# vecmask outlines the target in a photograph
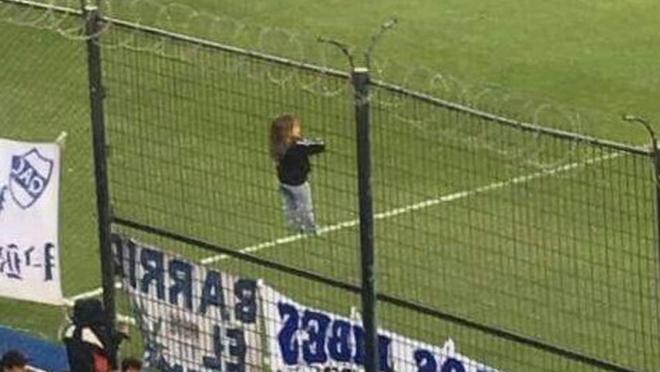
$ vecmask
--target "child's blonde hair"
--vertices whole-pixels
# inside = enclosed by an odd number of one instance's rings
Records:
[[[283,114],[273,120],[271,124],[270,133],[270,152],[272,159],[279,162],[286,152],[289,146],[298,139],[293,134],[293,129],[295,124],[300,122],[297,116],[290,114]]]

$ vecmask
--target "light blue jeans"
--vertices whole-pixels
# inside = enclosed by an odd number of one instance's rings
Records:
[[[286,220],[290,228],[296,232],[311,233],[316,233],[317,227],[315,221],[310,184],[306,182],[303,184],[296,186],[281,184],[279,189],[283,202],[283,209]]]

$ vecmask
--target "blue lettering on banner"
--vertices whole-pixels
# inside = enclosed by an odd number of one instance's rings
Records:
[[[176,259],[169,262],[169,275],[172,279],[174,283],[169,289],[169,300],[170,304],[179,306],[179,295],[183,295],[184,305],[188,310],[192,310],[193,306],[192,291],[192,267],[189,263]]]
[[[221,273],[214,271],[209,271],[204,282],[201,299],[201,303],[199,307],[199,313],[206,315],[207,309],[210,305],[218,307],[221,309],[225,309],[225,303],[223,295]]]
[[[6,195],[8,189],[7,186],[0,186],[0,212],[2,212],[3,211],[5,207],[6,198],[5,194]]]
[[[155,250],[142,249],[141,253],[140,262],[145,273],[142,279],[141,288],[142,293],[147,294],[149,293],[149,288],[152,282],[155,282],[157,297],[160,301],[165,299],[164,268],[164,260],[163,253]]]
[[[380,371],[392,372],[394,371],[393,367],[390,362],[389,353],[392,340],[388,337],[382,335],[378,335],[379,360]]]
[[[221,333],[221,328],[217,325],[213,327],[213,348],[214,356],[209,356],[203,357],[203,363],[204,367],[217,371],[222,371],[222,356],[224,349],[223,341]]]
[[[247,347],[243,330],[236,328],[223,328],[217,324],[213,328],[213,347],[214,355],[203,357],[203,367],[216,371],[241,372],[245,371]],[[226,348],[227,354],[232,360],[228,361],[222,357]],[[228,348],[224,343],[226,339],[230,342]]]
[[[144,246],[140,246],[135,242],[115,234],[111,240],[115,252],[117,270],[123,278],[127,278],[130,287],[148,295],[151,288],[155,287],[156,297],[172,305],[190,310],[196,310],[199,314],[206,315],[211,307],[215,307],[219,309],[223,320],[231,320],[232,310],[236,320],[246,324],[254,324],[257,320],[257,281],[249,279],[238,279],[233,284],[233,294],[235,298],[233,310],[227,308],[221,273],[213,270],[206,271],[203,278],[196,278],[195,266],[181,259],[175,258],[166,258],[162,252]],[[202,282],[201,294],[197,295],[195,291],[195,282]],[[141,267],[141,274],[137,269]],[[200,301],[196,305],[195,300]]]
[[[349,322],[341,320],[335,320],[331,327],[330,335],[328,339],[328,346],[329,356],[333,359],[339,362],[349,362],[351,357],[350,341],[351,329],[351,325]]]
[[[327,356],[325,349],[328,325],[330,324],[331,320],[328,316],[322,313],[308,310],[303,313],[301,328],[307,333],[308,337],[302,344],[303,354],[303,360],[308,364],[324,364],[327,360]]]
[[[364,365],[365,359],[365,352],[364,348],[365,344],[364,337],[364,329],[358,325],[353,325],[352,327],[355,341],[354,344],[356,348],[355,354],[353,362],[359,365]]]
[[[4,245],[0,245],[0,280],[3,276],[9,279],[22,281],[23,280],[27,270],[43,270],[43,281],[45,282],[54,280],[54,269],[56,264],[56,260],[54,254],[56,247],[52,242],[47,242],[39,247],[36,246],[22,247],[12,243]]]
[[[417,372],[466,372],[468,369],[463,362],[453,357],[443,358],[438,357],[431,351],[424,349],[419,349],[415,351],[413,356],[417,367]],[[490,372],[492,369],[481,367],[477,367],[476,372]]]
[[[279,302],[278,307],[280,317],[283,321],[283,325],[278,334],[278,342],[284,363],[288,365],[294,365],[298,364],[299,356],[299,343],[296,337],[298,329],[299,317],[297,308],[290,304]]]
[[[245,363],[247,350],[247,346],[243,330],[234,328],[230,328],[226,330],[228,339],[233,341],[229,347],[229,355],[234,358],[237,362],[227,362],[227,371],[232,372],[245,372]]]
[[[414,357],[416,364],[418,372],[437,372],[437,362],[432,352],[423,349],[421,350],[416,350],[414,353]]]
[[[176,372],[197,372],[190,366],[205,370],[239,372],[245,372],[248,349],[245,331],[241,326],[256,323],[259,310],[258,294],[259,286],[255,280],[242,279],[198,266],[179,258],[170,257],[162,252],[114,235],[112,241],[117,257],[117,270],[123,277],[126,288],[132,288],[132,293],[145,294],[148,300],[154,301],[156,296],[164,305],[176,307],[184,312],[160,308],[157,314],[145,314],[138,299],[133,304],[145,337],[146,361],[160,370]],[[340,316],[299,305],[291,300],[281,300],[276,303],[279,328],[275,339],[284,365],[295,368],[306,367],[326,371],[354,371],[365,365],[365,331],[360,324]],[[489,372],[494,370],[460,355],[453,352],[453,342],[447,345],[445,354],[438,348],[414,341],[406,350],[414,349],[412,357],[417,372]],[[35,262],[34,247],[21,251],[16,246],[0,247],[0,275]],[[191,362],[171,363],[169,347],[181,339],[194,345],[201,343],[212,346],[208,351],[197,354]],[[381,372],[394,372],[393,342],[400,343],[399,336],[384,331],[378,337],[378,353]],[[54,246],[45,245],[43,257],[52,267]],[[194,324],[202,315],[205,323],[202,329]]]
[[[132,240],[124,240],[119,234],[112,234],[111,239],[111,244],[113,248],[116,259],[115,258],[116,271],[124,278],[128,276],[129,284],[133,289],[137,289],[136,258],[136,243]],[[127,253],[129,257],[125,257]]]
[[[5,247],[0,247],[0,274],[5,274],[7,278],[11,279],[15,279],[22,280],[22,255],[17,245],[13,244],[9,244]]]
[[[149,364],[161,370],[171,372],[195,372],[199,370],[238,372],[245,372],[248,347],[244,331],[234,323],[253,324],[257,322],[258,308],[258,286],[256,280],[236,279],[231,283],[223,283],[225,277],[220,272],[202,269],[180,258],[170,257],[159,250],[150,248],[115,234],[111,240],[115,252],[117,270],[124,279],[127,287],[172,306],[217,319],[210,311],[214,307],[220,310],[219,314],[222,321],[231,321],[234,326],[230,327],[223,323],[213,325],[211,334],[202,333],[184,317],[179,317],[175,311],[168,317],[149,317],[140,303],[134,304],[134,310],[145,333],[145,340]],[[192,369],[190,364],[171,361],[167,355],[167,346],[157,341],[173,335],[205,343],[200,337],[209,337],[211,348],[207,355],[200,355],[198,369]],[[170,334],[163,336],[165,321],[168,325]],[[229,301],[225,297],[232,292],[233,301]],[[228,303],[232,303],[233,308],[227,308]]]
[[[314,365],[321,365],[329,363],[350,363],[360,366],[364,366],[364,331],[362,327],[341,319],[335,319],[326,313],[309,309],[299,309],[293,304],[280,301],[277,305],[282,325],[277,335],[279,348],[284,362],[287,366]],[[378,335],[380,370],[387,372],[393,371],[390,355],[391,338],[384,335]]]
[[[45,268],[44,277],[44,281],[53,281],[53,269],[55,265],[55,258],[53,252],[56,248],[54,244],[49,242],[45,244],[44,249],[44,270]]]
[[[234,283],[234,293],[238,300],[235,306],[235,318],[244,323],[251,324],[256,323],[257,311],[257,284],[256,280],[240,279]]]
[[[466,369],[463,363],[456,359],[452,358],[448,358],[442,365],[440,372],[466,372]]]

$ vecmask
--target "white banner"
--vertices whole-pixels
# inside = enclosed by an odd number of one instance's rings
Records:
[[[239,371],[262,370],[262,334],[260,328],[261,311],[258,302],[258,282],[215,271],[152,247],[114,235],[113,244],[121,268],[123,288],[129,293],[130,301],[143,336],[146,352],[145,360],[148,366],[163,371],[189,372],[196,371]]]
[[[147,353],[145,357],[148,366],[167,372],[272,370],[278,372],[309,371],[338,372],[363,371],[365,355],[364,346],[364,331],[359,318],[356,314],[346,317],[326,312],[302,305],[260,282],[216,271],[135,241],[112,235],[113,243],[122,278],[123,287],[128,293]],[[378,337],[381,372],[495,372],[493,368],[460,354],[451,339],[443,341],[441,347],[408,338],[390,331],[380,330]]]
[[[282,295],[268,286],[261,286],[260,291],[262,298],[267,336],[269,342],[271,370],[280,372],[297,371],[315,371],[340,372],[363,371],[364,357],[363,343],[364,331],[360,321],[304,306]],[[452,340],[448,340],[440,347],[407,338],[392,332],[380,330],[378,336],[381,371],[414,372],[494,372],[494,369],[458,353]]]
[[[27,143],[0,139],[0,296],[49,304],[60,305],[64,302],[61,289],[59,257],[58,214],[60,185],[60,147],[56,144]]]

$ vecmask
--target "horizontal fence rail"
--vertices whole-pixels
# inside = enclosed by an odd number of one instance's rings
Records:
[[[357,136],[350,73],[131,22],[101,14],[98,32],[82,35],[85,15],[79,10],[23,0],[0,0],[0,7],[15,7],[27,12],[62,15],[79,21],[81,34],[67,41],[81,50],[78,70],[85,71],[83,41],[98,52],[97,109],[103,111],[105,144],[95,142],[96,150],[107,164],[107,215],[112,233],[145,248],[152,247],[249,284],[264,288],[263,310],[279,304],[273,288],[302,307],[361,320],[358,310],[364,290],[360,265],[372,253],[376,265],[378,330],[411,343],[441,346],[448,341],[485,370],[522,371],[585,370],[648,371],[660,369],[660,279],[657,150],[615,142],[496,114],[472,104],[452,101],[379,80],[369,80],[369,128]],[[285,112],[299,116],[304,137],[325,140],[325,152],[311,157],[311,171],[305,191],[317,225],[313,232],[288,229],[287,190],[280,184],[268,145],[271,121]],[[121,357],[154,350],[149,334],[157,320],[145,314],[158,307],[148,275],[139,285],[147,291],[136,297],[122,275],[110,276],[110,265],[124,270],[132,259],[123,252],[111,263],[104,259],[106,293],[119,284],[116,299],[105,293],[109,308],[116,306],[118,319],[131,321],[135,336],[122,347]],[[272,369],[279,352],[264,342],[271,332],[254,323],[247,344],[249,358],[238,362],[255,369]],[[370,169],[372,190],[358,188],[361,169]],[[366,217],[359,207],[367,192],[373,199],[373,211]],[[371,162],[358,169],[358,156],[369,142]],[[84,154],[76,155],[91,173],[92,152],[88,143]],[[184,324],[191,315],[177,307],[168,317]],[[85,215],[93,214],[91,189],[83,193],[88,201]],[[217,360],[234,364],[237,343],[228,355]],[[361,217],[374,223],[361,237]],[[192,365],[196,357],[182,352],[181,360]],[[396,360],[380,359],[381,371]],[[197,368],[209,368],[216,362],[206,359]],[[374,249],[359,253],[372,238]],[[80,83],[81,98],[90,92]],[[200,350],[214,349],[200,341]],[[263,324],[273,322],[261,313]],[[545,123],[562,120],[560,114]],[[76,107],[90,105],[82,99]],[[12,80],[0,74],[0,82]]]

